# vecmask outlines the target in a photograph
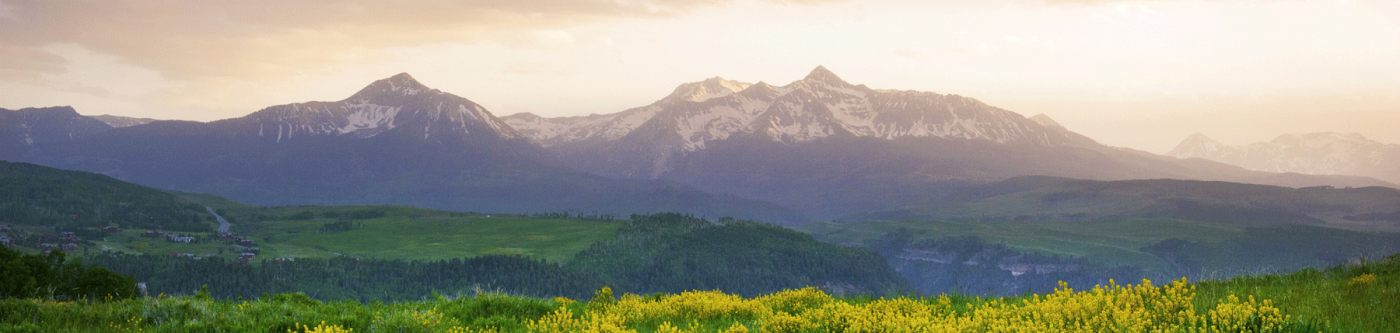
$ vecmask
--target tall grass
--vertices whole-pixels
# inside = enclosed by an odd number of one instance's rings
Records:
[[[606,287],[588,301],[578,302],[564,298],[538,299],[479,291],[458,297],[434,296],[421,301],[389,303],[321,302],[299,293],[271,295],[254,300],[212,300],[206,291],[190,296],[119,300],[81,300],[73,302],[27,299],[0,300],[0,332],[542,332],[1396,332],[1400,303],[1400,255],[1383,261],[1354,263],[1325,270],[1308,270],[1286,275],[1269,275],[1189,284],[1182,280],[1165,284],[1113,285],[1080,291],[1063,288],[1051,294],[1004,298],[987,298],[952,296],[875,298],[871,297],[836,298],[814,288],[791,290],[750,298],[714,291],[615,297]]]
[[[1306,269],[1286,275],[1262,275],[1237,277],[1221,281],[1203,281],[1198,283],[1196,307],[1209,307],[1232,294],[1241,297],[1249,296],[1273,300],[1275,304],[1299,321],[1325,327],[1330,331],[1341,332],[1400,332],[1400,253],[1378,262],[1357,261],[1324,270]]]

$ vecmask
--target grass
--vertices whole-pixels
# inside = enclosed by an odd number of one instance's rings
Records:
[[[496,254],[515,254],[541,258],[553,262],[564,262],[593,243],[613,236],[621,223],[588,222],[575,219],[538,219],[509,214],[492,214],[446,211],[400,206],[293,206],[228,209],[226,215],[232,219],[234,233],[254,240],[261,251],[260,258],[294,257],[305,258],[321,258],[344,255],[385,259],[436,260]],[[344,231],[325,232],[322,228],[328,224],[350,220],[352,229]]]
[[[1338,332],[1400,332],[1400,255],[1392,255],[1386,261],[1366,263],[1358,262],[1323,270],[1308,269],[1285,275],[1263,275],[1238,277],[1222,281],[1204,281],[1198,283],[1196,303],[1198,307],[1209,307],[1231,295],[1266,298],[1300,321],[1314,323],[1325,323]]]
[[[1241,232],[1241,228],[1173,220],[1132,219],[1128,220],[1079,222],[955,221],[881,221],[848,223],[830,222],[812,223],[794,228],[810,234],[819,240],[841,244],[858,245],[868,240],[876,239],[892,231],[904,228],[915,234],[917,239],[963,236],[976,236],[990,243],[1001,243],[1016,249],[1056,255],[1081,257],[1106,264],[1136,266],[1148,270],[1165,270],[1168,266],[1159,258],[1138,249],[1168,238],[1180,238],[1195,241],[1220,242],[1230,234]]]
[[[1365,262],[1322,270],[1308,270],[1286,275],[1268,275],[1196,283],[1174,282],[1005,298],[945,297],[835,298],[813,288],[779,292],[749,299],[716,291],[614,297],[606,287],[589,300],[539,299],[480,292],[456,297],[433,296],[422,301],[389,303],[319,302],[299,293],[265,296],[256,300],[216,301],[201,293],[191,296],[119,300],[81,300],[74,302],[20,299],[0,299],[0,332],[213,332],[541,332],[919,332],[930,331],[975,332],[1027,331],[1036,332],[1190,332],[1395,332],[1400,329],[1400,254],[1379,262]]]
[[[386,217],[354,221],[361,225],[354,230],[331,233],[321,233],[316,230],[329,221],[277,221],[252,236],[259,241],[270,239],[263,248],[266,257],[321,257],[338,254],[389,259],[407,259],[436,260],[495,254],[516,254],[543,258],[553,262],[565,261],[595,242],[608,238],[615,234],[619,224],[569,220],[482,216],[478,217]]]
[[[263,207],[228,205],[221,208],[231,221],[235,235],[255,240],[259,261],[282,257],[305,258],[325,258],[344,255],[385,259],[420,260],[436,260],[498,254],[512,254],[540,258],[553,262],[566,261],[596,242],[612,237],[620,226],[621,222],[593,222],[574,219],[539,219],[511,215],[454,212],[399,206],[325,206]],[[162,255],[173,253],[191,253],[201,257],[236,258],[243,250],[219,241],[214,233],[184,233],[197,236],[205,242],[175,243],[141,236],[145,229],[125,229],[119,233],[107,235],[104,239],[88,239],[95,244],[73,254],[98,253],[103,250]],[[369,218],[352,219],[352,230],[326,233],[319,232],[325,224],[341,221],[341,217],[367,212],[377,212]],[[53,233],[51,228],[16,226],[37,233]],[[311,218],[291,219],[287,217],[303,217],[309,213]],[[21,248],[22,251],[38,252],[32,249]]]

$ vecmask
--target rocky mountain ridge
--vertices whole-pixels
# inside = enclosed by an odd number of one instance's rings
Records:
[[[1037,121],[963,96],[911,91],[876,90],[846,82],[824,67],[818,66],[804,78],[784,86],[774,86],[763,82],[748,84],[716,78],[681,85],[670,95],[650,105],[612,114],[581,117],[542,118],[529,113],[502,117],[507,123],[569,160],[574,156],[600,156],[603,161],[579,161],[581,165],[597,165],[588,170],[611,176],[631,178],[654,178],[674,168],[670,162],[680,157],[706,148],[707,144],[737,135],[756,135],[775,142],[790,144],[816,141],[831,137],[866,137],[886,140],[913,137],[990,141],[1001,144],[1040,146],[1095,145],[1093,140],[1066,130],[1043,115]],[[609,163],[644,167],[617,171],[607,170]]]
[[[1288,172],[1321,175],[1348,175],[1372,177],[1400,184],[1400,144],[1387,144],[1368,139],[1359,134],[1347,133],[1320,132],[1303,134],[1284,134],[1268,142],[1259,142],[1241,145],[1228,145],[1222,144],[1200,133],[1196,133],[1184,140],[1166,155],[1179,158],[1200,158],[1238,166],[1252,170],[1281,173]]]
[[[434,135],[470,135],[474,132],[486,132],[504,139],[522,138],[515,130],[498,119],[483,107],[467,99],[424,86],[405,72],[392,77],[376,81],[345,100],[334,102],[307,102],[268,107],[243,118],[258,123],[258,135],[280,141],[283,137],[290,138],[297,135],[352,135],[363,138],[368,138],[398,127],[412,127],[414,132],[420,132],[425,140]]]
[[[25,108],[17,110],[0,109],[0,159],[12,160],[37,144],[73,141],[111,130],[113,127],[98,120],[80,115],[70,106],[41,108]]]
[[[9,159],[65,169],[94,172],[146,186],[196,193],[210,193],[257,205],[299,205],[396,204],[465,211],[512,212],[570,211],[621,214],[669,211],[715,216],[730,216],[786,223],[807,221],[802,215],[769,203],[720,194],[705,193],[687,185],[659,180],[616,180],[569,169],[543,148],[472,101],[422,85],[406,73],[374,82],[342,101],[297,103],[268,107],[242,117],[209,122],[163,121],[115,129],[97,120],[72,114],[108,129],[104,132],[61,142],[46,142],[17,148]]]

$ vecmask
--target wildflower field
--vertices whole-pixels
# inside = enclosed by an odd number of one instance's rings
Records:
[[[57,301],[11,298],[0,303],[0,332],[544,332],[1396,332],[1400,303],[1400,256],[1392,256],[1385,261],[1341,266],[1332,269],[1304,271],[1284,276],[1263,276],[1192,284],[1182,279],[1158,285],[1146,280],[1132,285],[1111,284],[1086,290],[1058,289],[1054,293],[1007,298],[985,298],[943,295],[935,297],[835,297],[814,288],[790,290],[749,298],[717,291],[615,296],[609,288],[600,289],[590,300],[544,299],[485,293],[454,298],[441,296],[418,302],[360,304],[352,301],[323,303],[297,293],[266,296],[255,300],[212,300],[207,293],[178,297],[158,296],[144,299]]]

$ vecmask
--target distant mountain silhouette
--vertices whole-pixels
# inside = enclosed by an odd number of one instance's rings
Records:
[[[708,194],[682,184],[653,180],[613,180],[568,169],[549,153],[472,101],[422,85],[405,73],[375,82],[343,101],[298,103],[269,107],[243,117],[205,123],[185,121],[156,121],[143,125],[113,129],[102,122],[83,117],[104,130],[72,140],[29,146],[17,159],[67,169],[97,172],[146,186],[190,192],[218,194],[238,201],[261,205],[322,204],[398,204],[447,209],[498,212],[528,212],[574,210],[618,214],[673,211],[716,216],[731,216],[787,223],[806,221],[805,217],[776,205],[731,196]]]
[[[1400,144],[1386,144],[1368,139],[1358,134],[1347,134],[1324,132],[1318,133],[1281,135],[1272,141],[1233,146],[1221,144],[1199,133],[1190,136],[1166,155],[1181,158],[1200,158],[1238,166],[1251,170],[1322,175],[1347,175],[1372,177],[1394,183],[1400,183]]]
[[[914,202],[962,186],[994,182],[1021,175],[1042,175],[1101,180],[1164,178],[1229,181],[1298,187],[1324,185],[1347,186],[1396,185],[1363,177],[1325,177],[1255,172],[1212,161],[1177,159],[1134,150],[1106,146],[1067,129],[1043,114],[1029,118],[964,96],[911,91],[878,90],[846,82],[820,65],[803,79],[781,86],[742,83],[716,78],[681,85],[673,93],[652,104],[611,114],[556,118],[519,114],[501,118],[522,133],[535,139],[568,164],[593,173],[616,178],[676,180],[705,190],[778,203],[826,219]]]

